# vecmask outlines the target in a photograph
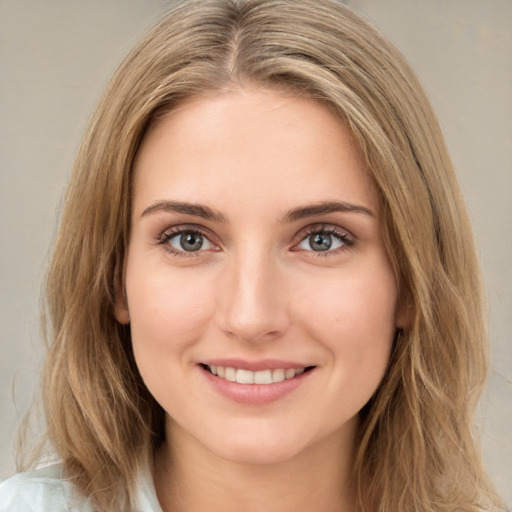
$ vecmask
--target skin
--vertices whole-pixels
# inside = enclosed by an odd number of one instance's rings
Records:
[[[372,396],[384,375],[396,329],[402,324],[397,305],[398,288],[384,245],[377,194],[361,163],[356,146],[344,125],[320,103],[254,87],[227,91],[187,101],[148,131],[138,154],[135,169],[132,229],[125,267],[125,294],[120,294],[116,308],[117,320],[130,325],[136,362],[147,387],[167,413],[166,440],[155,457],[155,486],[164,510],[195,512],[207,510],[286,511],[326,511],[355,509],[349,483],[359,411]],[[304,375],[299,387],[269,404],[238,403],[218,392],[200,363],[213,358],[236,358],[251,362],[269,359],[295,362],[315,369]],[[340,200],[360,208],[356,211],[304,212],[290,219],[291,210]],[[191,229],[203,234],[201,250],[185,252],[175,229]],[[198,204],[217,213],[214,219],[162,206],[167,201]],[[333,245],[326,251],[312,250],[311,233],[326,233]]]

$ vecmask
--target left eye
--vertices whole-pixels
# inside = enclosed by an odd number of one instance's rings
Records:
[[[179,251],[194,252],[211,249],[213,246],[209,240],[201,233],[189,231],[191,232],[183,232],[170,237],[167,242],[172,248]]]
[[[319,252],[324,252],[337,249],[345,245],[345,242],[341,236],[325,232],[316,232],[309,235],[298,244],[298,248],[303,250]]]

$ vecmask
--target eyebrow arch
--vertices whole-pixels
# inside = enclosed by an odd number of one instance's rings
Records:
[[[309,217],[324,214],[336,212],[350,212],[361,213],[375,218],[374,212],[367,207],[342,201],[328,201],[302,207],[295,208],[286,213],[282,219],[280,219],[280,223],[289,223]]]
[[[153,204],[144,210],[141,217],[157,212],[164,212],[179,213],[194,216],[213,221],[225,223],[227,220],[223,214],[215,211],[205,206],[186,202],[174,201],[158,201]]]

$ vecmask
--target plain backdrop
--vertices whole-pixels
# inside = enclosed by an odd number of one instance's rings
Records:
[[[116,65],[144,31],[171,3],[161,0],[0,0],[0,327],[0,479],[13,472],[15,428],[28,407],[36,387],[42,352],[39,331],[39,292],[57,222],[59,203],[86,121]],[[492,351],[492,373],[477,416],[487,466],[506,502],[512,503],[512,94],[512,0],[348,0],[348,4],[371,19],[402,50],[422,79],[441,121],[470,210],[478,240],[489,304]]]

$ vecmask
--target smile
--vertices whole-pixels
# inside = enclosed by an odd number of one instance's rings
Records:
[[[230,382],[236,382],[240,384],[272,384],[292,379],[314,368],[314,366],[297,368],[289,368],[285,369],[281,368],[267,369],[257,371],[253,371],[246,369],[203,364],[202,367],[213,375]]]

